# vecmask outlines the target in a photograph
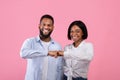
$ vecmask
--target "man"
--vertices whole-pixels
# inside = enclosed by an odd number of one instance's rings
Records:
[[[27,59],[27,70],[25,78],[25,80],[62,80],[63,72],[62,68],[63,62],[63,61],[62,57],[58,57],[57,55],[57,51],[61,50],[61,46],[50,37],[51,34],[54,28],[54,20],[52,16],[48,15],[43,15],[40,20],[39,28],[39,32],[40,32],[39,36],[27,39],[23,44],[20,52],[20,56],[25,59]]]

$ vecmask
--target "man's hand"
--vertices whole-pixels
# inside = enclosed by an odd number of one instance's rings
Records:
[[[64,51],[58,51],[58,56],[63,56],[64,55]]]
[[[50,56],[57,58],[58,54],[57,56],[58,52],[56,51],[49,51],[48,54]]]

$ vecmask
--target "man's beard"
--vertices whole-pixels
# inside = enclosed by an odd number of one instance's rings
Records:
[[[49,32],[47,35],[44,35],[43,31],[39,30],[40,34],[40,37],[45,39],[46,38],[50,37],[50,36],[52,32],[53,31]]]

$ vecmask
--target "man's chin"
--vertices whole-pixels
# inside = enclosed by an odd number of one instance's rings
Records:
[[[42,38],[46,38],[50,37],[51,33],[52,32],[46,33],[45,33],[41,31],[40,30],[40,34]]]
[[[45,33],[42,35],[47,36],[49,35],[49,33]]]
[[[48,34],[46,35],[41,35],[42,38],[47,38],[51,36]]]

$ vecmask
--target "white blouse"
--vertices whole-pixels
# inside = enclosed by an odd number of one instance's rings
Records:
[[[65,47],[64,54],[65,63],[64,68],[64,73],[68,78],[68,80],[72,80],[72,77],[77,78],[75,77],[80,77],[87,78],[87,76],[89,64],[93,57],[93,47],[92,43],[88,43],[84,41],[82,41],[76,49],[73,44],[68,45]]]

